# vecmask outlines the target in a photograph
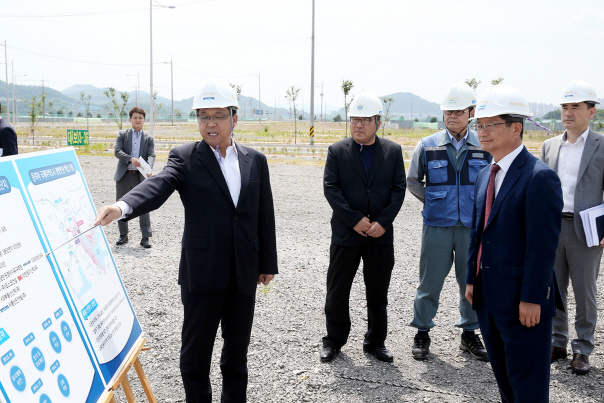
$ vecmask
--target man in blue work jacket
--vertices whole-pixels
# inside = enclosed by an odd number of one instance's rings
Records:
[[[455,326],[463,329],[460,348],[479,360],[488,361],[488,356],[480,337],[474,332],[478,327],[478,320],[470,304],[465,298],[465,277],[474,195],[474,185],[478,172],[491,162],[491,155],[481,149],[476,133],[468,129],[468,121],[474,114],[476,99],[474,92],[467,84],[460,82],[451,86],[445,94],[441,107],[443,111],[446,129],[421,139],[414,152],[408,172],[408,187],[412,194],[424,203],[422,239],[419,274],[420,280],[414,303],[414,318],[410,325],[418,329],[412,349],[413,358],[420,360],[428,358],[430,342],[429,330],[436,325],[433,320],[437,312],[440,294],[445,280],[455,259],[455,272],[459,290],[460,317]]]

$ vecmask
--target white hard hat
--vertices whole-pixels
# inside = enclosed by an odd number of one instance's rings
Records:
[[[356,98],[354,100],[350,106],[348,117],[371,117],[376,115],[380,115],[383,113],[382,104],[381,100],[375,95],[371,93],[367,92],[363,92]]]
[[[573,80],[565,87],[562,93],[560,100],[560,104],[564,104],[586,102],[590,102],[598,104],[600,103],[598,99],[597,94],[595,88],[589,83],[585,81],[581,80]]]
[[[219,79],[211,78],[204,83],[194,96],[192,110],[210,108],[230,108],[237,109],[239,108],[236,91],[227,83]]]
[[[480,95],[477,100],[477,109],[474,117],[468,120],[492,117],[507,114],[525,118],[529,118],[533,115],[529,111],[528,103],[525,97],[515,88],[505,84],[500,84],[487,87]]]
[[[476,97],[474,92],[470,86],[463,82],[458,82],[448,88],[443,97],[443,101],[441,102],[440,109],[444,111],[453,110],[463,110],[469,107],[476,106]]]

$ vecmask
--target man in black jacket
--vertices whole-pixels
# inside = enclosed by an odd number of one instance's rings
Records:
[[[232,131],[237,122],[236,110],[238,105],[235,91],[226,83],[212,78],[195,95],[193,103],[203,141],[183,145],[172,150],[164,170],[141,183],[115,204],[101,209],[95,222],[105,225],[117,218],[131,219],[160,207],[174,191],[178,191],[184,207],[185,220],[178,282],[181,286],[181,298],[184,309],[180,366],[187,403],[212,403],[212,394],[209,374],[213,347],[220,322],[224,341],[220,363],[223,381],[221,401],[226,403],[245,402],[248,377],[247,358],[254,312],[256,285],[262,283],[267,285],[277,273],[277,260],[274,210],[266,156],[252,149],[236,144],[232,138]]]
[[[5,119],[0,116],[0,157],[14,155],[18,154],[17,136],[15,131],[11,125]],[[1,104],[0,109],[1,111]]]
[[[362,257],[367,300],[368,328],[363,345],[364,351],[375,356],[378,360],[392,362],[394,357],[385,347],[387,328],[387,295],[394,262],[393,235],[393,222],[403,203],[406,187],[406,178],[401,146],[391,141],[379,138],[375,135],[381,124],[382,103],[378,97],[369,93],[361,93],[350,107],[351,137],[340,141],[329,147],[324,176],[324,194],[333,210],[331,222],[332,236],[330,251],[330,263],[327,275],[327,293],[325,306],[327,334],[323,339],[323,348],[320,354],[321,362],[332,361],[341,347],[346,343],[351,327],[349,312],[349,297],[352,284]]]

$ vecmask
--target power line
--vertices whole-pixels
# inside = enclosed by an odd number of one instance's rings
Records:
[[[115,10],[98,11],[80,12],[68,13],[46,14],[0,14],[0,18],[2,17],[19,18],[47,18],[64,17],[87,16],[101,15],[125,13],[145,11],[149,11],[149,7],[143,8],[138,8]],[[211,2],[220,0],[197,0],[199,1],[194,1],[176,4],[173,4],[173,6],[178,7],[188,6],[203,3]]]

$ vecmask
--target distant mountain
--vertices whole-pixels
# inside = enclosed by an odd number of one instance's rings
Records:
[[[439,104],[428,101],[410,92],[399,92],[397,93],[380,96],[380,99],[387,97],[391,97],[395,99],[395,102],[390,106],[389,115],[402,116],[408,117],[409,119],[413,113],[413,117],[438,116],[442,115]],[[343,107],[336,111],[331,112],[332,115],[340,114],[344,118],[344,109]]]

